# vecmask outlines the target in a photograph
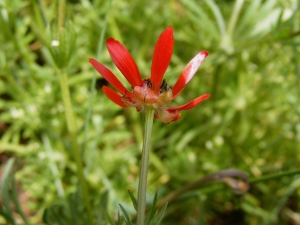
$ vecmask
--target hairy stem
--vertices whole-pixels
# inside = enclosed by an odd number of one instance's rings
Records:
[[[152,129],[153,123],[154,109],[147,107],[145,109],[145,118],[144,133],[144,137],[143,144],[141,161],[140,166],[140,173],[139,178],[138,195],[137,216],[137,225],[144,225],[145,223],[146,200],[146,190],[147,182],[148,168],[149,156],[151,144],[151,139]]]
[[[58,3],[58,29],[63,28],[64,24],[65,14],[65,4],[66,4],[65,0],[59,0]]]
[[[83,194],[83,200],[85,205],[87,209],[89,224],[93,225],[92,213],[88,189],[84,176],[83,169],[83,165],[81,157],[80,150],[79,146],[77,142],[76,128],[75,119],[72,107],[69,88],[68,83],[68,78],[67,73],[60,71],[59,72],[60,82],[63,101],[65,109],[65,115],[67,123],[68,130],[71,137],[71,141],[72,151],[75,162],[77,166],[77,174],[82,192]]]

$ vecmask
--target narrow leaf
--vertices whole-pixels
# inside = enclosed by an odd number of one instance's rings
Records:
[[[27,224],[29,223],[24,213],[23,212],[21,207],[19,203],[16,187],[15,178],[13,174],[11,180],[12,194],[12,198],[14,202],[16,209],[16,210],[21,216],[24,222]]]
[[[153,218],[154,217],[157,210],[157,205],[156,207],[157,203],[157,191],[156,191],[153,201],[151,211],[146,223],[148,225],[150,224]]]
[[[125,221],[127,225],[132,225],[130,218],[124,207],[120,204],[119,205],[122,211],[125,218]]]
[[[214,1],[210,0],[206,0],[206,2],[211,9],[214,15],[218,25],[220,31],[221,37],[224,37],[226,33],[226,28],[223,16],[221,12],[219,7],[218,6]]]
[[[129,191],[131,190],[128,190],[128,192],[130,196],[131,200],[136,211],[137,211],[137,200],[134,195]]]
[[[69,225],[63,221],[59,213],[58,214],[55,208],[57,207],[52,207],[51,209],[50,207],[50,212],[55,221],[60,225]]]
[[[166,202],[162,209],[157,218],[157,224],[155,225],[159,225],[163,218],[168,204],[168,202]]]
[[[5,214],[10,215],[8,216],[12,219],[11,223],[14,224],[15,224],[12,214],[9,197],[9,190],[10,176],[9,176],[11,172],[14,161],[14,159],[12,158],[8,160],[4,171],[2,180],[3,184],[3,192],[2,192],[4,204],[5,212],[6,210]]]
[[[100,209],[104,215],[111,225],[115,225],[114,221],[112,219],[106,210],[102,207],[100,207]]]
[[[199,217],[199,225],[207,225],[205,218],[205,214],[203,205],[204,199],[203,201],[200,197],[199,199],[199,206],[200,210]]]
[[[74,196],[73,194],[68,197],[68,204],[67,202],[68,206],[69,210],[68,209],[71,218],[72,220],[72,225],[78,225],[78,221],[80,221],[78,217],[79,215],[78,216],[78,211],[76,207],[79,203],[76,202],[77,199],[80,199],[80,197],[77,192]]]
[[[252,20],[257,17],[255,17],[255,13],[257,13],[257,11],[261,4],[261,0],[252,0],[249,4],[248,3],[247,10],[243,13],[241,18],[239,18],[238,27],[237,25],[236,31],[236,35],[243,35],[244,37],[244,33],[248,33],[253,27],[254,24],[257,24]]]
[[[49,208],[46,208],[44,211],[42,218],[43,222],[46,224],[51,224],[49,220],[49,215],[48,217],[49,213]]]
[[[12,224],[16,224],[14,222],[14,220],[11,216],[11,215],[6,212],[2,210],[0,210],[0,215],[3,216],[6,220],[8,222]]]
[[[206,33],[211,37],[214,39],[218,39],[220,35],[218,30],[216,26],[213,24],[215,24],[212,20],[208,15],[206,11],[208,11],[201,8],[201,5],[196,2],[188,0],[181,0],[182,4],[189,10],[189,13],[187,15],[190,19],[196,23],[201,29],[201,31]],[[199,21],[205,21],[205,23],[199,23]]]
[[[123,217],[118,210],[118,220],[116,225],[123,225],[124,218]]]

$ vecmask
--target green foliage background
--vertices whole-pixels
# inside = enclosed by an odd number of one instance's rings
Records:
[[[58,1],[44,0],[1,0],[0,5],[0,157],[3,167],[8,157],[16,157],[16,176],[21,193],[25,192],[28,198],[21,204],[29,209],[28,218],[31,223],[41,223],[44,209],[69,199],[80,212],[80,193],[76,192],[77,188],[76,165],[72,157],[57,70],[54,65],[66,68],[69,78],[72,102],[76,117],[78,141],[82,149],[85,174],[88,182],[98,224],[105,224],[99,205],[104,205],[112,216],[119,210],[118,203],[122,204],[130,213],[134,212],[127,190],[137,193],[139,157],[141,152],[143,115],[132,109],[123,109],[115,105],[106,98],[99,88],[107,82],[99,76],[88,62],[88,58],[94,58],[106,65],[126,84],[125,80],[112,62],[105,45],[105,41],[101,41],[101,33],[106,26],[104,38],[113,37],[123,43],[133,56],[144,78],[149,77],[153,50],[158,36],[168,26],[173,26],[175,41],[173,57],[165,76],[169,85],[173,85],[187,63],[201,50],[207,50],[210,54],[193,79],[173,104],[183,104],[204,93],[211,93],[211,98],[190,111],[182,112],[182,118],[178,121],[167,125],[155,120],[148,183],[149,202],[158,187],[160,198],[210,173],[229,168],[236,168],[244,171],[252,178],[259,178],[265,175],[297,169],[299,165],[300,137],[300,19],[299,2],[295,0],[248,0],[224,1],[217,0],[139,1],[74,0],[66,2],[65,32],[59,36],[56,28]],[[299,176],[284,176],[279,178],[253,184],[248,194],[237,196],[228,188],[215,188],[219,184],[213,184],[191,194],[168,207],[163,224],[298,224],[300,215],[299,196]],[[93,77],[97,78],[94,94],[92,82]],[[60,40],[60,46],[56,47],[52,40]],[[0,216],[0,223],[5,223],[5,218]],[[77,215],[79,221],[84,217]]]

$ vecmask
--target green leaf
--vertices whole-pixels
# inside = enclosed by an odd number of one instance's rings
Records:
[[[119,205],[122,211],[125,218],[125,221],[127,225],[132,225],[130,218],[124,207],[120,204]]]
[[[12,198],[14,202],[16,209],[16,210],[21,216],[23,220],[27,225],[28,223],[28,221],[24,213],[23,212],[21,207],[19,203],[16,187],[15,178],[13,174],[11,180],[12,194]]]
[[[227,33],[230,38],[232,38],[232,35],[234,30],[239,16],[243,5],[244,4],[244,0],[236,0],[235,4],[234,5],[233,11],[229,20],[228,28]]]
[[[123,217],[118,210],[118,220],[116,224],[117,225],[123,225],[124,218]]]
[[[137,200],[134,195],[129,191],[131,190],[128,190],[128,192],[130,196],[131,200],[136,211],[137,211]]]
[[[49,212],[49,208],[46,208],[44,211],[42,218],[43,222],[46,224],[50,224],[49,217],[48,216]]]
[[[157,191],[156,191],[153,201],[151,211],[149,216],[146,222],[147,225],[149,225],[153,219],[157,210],[157,205],[156,207],[157,203]]]
[[[114,221],[112,219],[106,210],[102,207],[100,207],[100,209],[104,215],[111,225],[115,225]]]
[[[163,218],[168,204],[168,202],[166,202],[161,210],[161,211],[157,217],[157,221],[156,225],[159,225]]]
[[[226,33],[226,28],[223,16],[220,10],[220,9],[216,3],[212,0],[206,0],[206,2],[211,9],[214,15],[218,25],[220,33],[221,36],[224,37]]]
[[[204,200],[203,201],[200,197],[199,199],[199,206],[200,210],[199,215],[199,225],[207,225],[205,218],[205,216],[203,204]]]
[[[50,208],[50,212],[54,220],[60,225],[68,225],[68,224],[64,222],[59,213],[58,214],[55,208],[57,207],[53,206],[55,207]]]
[[[273,10],[266,16],[260,22],[260,23],[255,26],[250,35],[255,36],[259,35],[260,36],[264,35],[269,32],[276,27],[276,23],[280,17],[281,13],[281,10],[278,8]]]
[[[67,209],[63,206],[65,205],[54,205],[46,209],[45,210],[43,216],[43,221],[47,224],[52,225],[56,224],[63,225],[67,225],[69,224],[76,225],[78,221],[75,222],[70,220],[70,219],[66,213],[65,210]]]
[[[10,181],[10,176],[12,169],[13,164],[14,162],[14,158],[12,158],[8,160],[4,171],[1,183],[3,183],[3,189],[1,194],[3,195],[3,200],[4,204],[5,212],[4,214],[8,216],[10,218],[10,222],[13,224],[15,224],[12,213],[10,203],[9,191]]]
[[[250,2],[251,3],[247,6],[247,10],[241,15],[243,15],[242,18],[239,19],[239,22],[237,27],[235,31],[235,35],[238,37],[244,34],[243,31],[246,33],[249,33],[249,27],[251,24],[254,25],[253,18],[255,18],[254,16],[261,4],[261,0],[254,0]]]
[[[79,218],[78,219],[79,214],[78,216],[78,211],[76,206],[79,204],[80,204],[80,197],[78,192],[77,191],[74,195],[70,195],[68,198],[68,205],[69,203],[68,207],[70,216],[72,220],[72,224],[78,224]],[[76,201],[77,199],[77,203]]]
[[[209,16],[207,15],[206,10],[203,10],[200,5],[195,2],[188,0],[182,0],[182,2],[184,5],[189,11],[189,13],[187,15],[190,19],[196,23],[201,28],[202,32],[206,32],[209,36],[215,39],[218,39],[220,35],[215,25],[215,24]],[[200,22],[202,21],[205,21],[205,23]]]
[[[14,220],[11,216],[11,215],[6,212],[2,210],[0,210],[0,215],[2,215],[7,221],[8,222],[12,223],[10,224],[15,224],[14,221]]]

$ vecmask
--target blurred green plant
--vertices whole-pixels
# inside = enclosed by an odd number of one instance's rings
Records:
[[[0,215],[4,217],[8,223],[13,224],[11,225],[19,224],[20,220],[18,221],[14,218],[17,217],[13,214],[17,213],[20,216],[22,220],[26,225],[29,224],[27,219],[22,209],[19,201],[18,196],[15,177],[14,175],[13,166],[15,160],[14,158],[10,158],[7,162],[4,169],[3,174],[3,176],[1,176],[0,185],[0,200],[1,206],[3,203],[3,205],[0,209]],[[11,199],[14,205],[14,208],[12,208]]]

